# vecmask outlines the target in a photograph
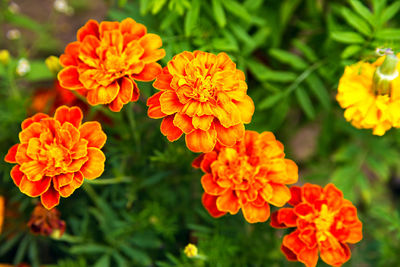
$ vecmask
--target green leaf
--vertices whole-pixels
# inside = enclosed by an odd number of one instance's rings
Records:
[[[311,101],[308,95],[304,89],[302,88],[304,87],[299,87],[295,90],[295,94],[296,96],[300,106],[303,110],[309,119],[314,119],[315,115],[315,111]]]
[[[310,74],[306,79],[305,81],[311,90],[321,103],[323,107],[327,110],[330,108],[331,103],[329,94],[327,88],[316,74]]]
[[[251,73],[255,76],[257,80],[262,81],[266,81],[285,82],[289,82],[293,81],[297,78],[297,74],[296,74],[292,72],[278,71],[274,71],[270,69],[261,63],[253,60],[248,60],[247,65]]]
[[[364,43],[365,41],[363,37],[361,35],[354,32],[344,32],[336,31],[331,33],[331,38],[339,42],[344,43],[350,44],[357,43]]]
[[[380,30],[376,33],[376,37],[377,39],[386,40],[400,40],[400,29],[392,28],[388,28]]]
[[[373,15],[371,11],[358,0],[350,0],[350,3],[354,10],[367,21],[368,21],[371,26],[374,27],[375,23],[375,20]]]
[[[379,18],[379,21],[382,25],[391,19],[399,12],[400,8],[400,1],[395,1],[395,2],[385,8]]]
[[[330,181],[338,188],[343,192],[345,198],[353,202],[355,199],[355,186],[358,182],[359,176],[363,175],[357,165],[346,165],[345,166],[339,167],[335,170]]]
[[[284,97],[285,97],[285,93],[282,92],[282,93],[275,94],[271,96],[269,96],[262,100],[256,107],[261,110],[269,108],[276,104],[279,101]]]
[[[226,18],[224,10],[222,5],[221,0],[212,0],[212,5],[214,16],[218,24],[221,28],[225,27],[226,23]]]
[[[28,235],[26,235],[22,240],[17,249],[17,251],[14,258],[14,264],[16,265],[22,262],[24,258],[27,251],[28,246],[31,240],[30,236]]]
[[[30,67],[30,71],[23,77],[32,82],[34,82],[47,80],[51,80],[55,78],[53,74],[47,67],[44,61],[38,60],[34,60],[36,61],[29,61]]]
[[[251,21],[252,16],[250,15],[243,5],[237,2],[238,1],[228,0],[222,0],[222,2],[226,10],[230,12],[232,14],[242,19],[247,22]]]
[[[307,64],[304,60],[299,57],[298,56],[286,51],[278,49],[270,49],[269,54],[273,57],[281,62],[289,65],[298,70],[303,70],[307,68]]]
[[[106,254],[99,258],[99,260],[95,263],[94,267],[109,267],[110,265],[110,255]]]
[[[185,32],[185,36],[191,36],[192,32],[192,30],[196,27],[196,23],[198,23],[199,16],[200,10],[201,1],[199,0],[193,0],[191,8],[189,10],[186,15],[185,19],[184,28]]]
[[[119,247],[122,252],[132,260],[135,262],[140,263],[141,266],[147,266],[151,264],[151,259],[146,253],[139,249],[137,249],[125,244],[120,244],[120,246]]]
[[[342,7],[341,12],[342,15],[349,24],[351,26],[361,33],[367,36],[370,36],[371,34],[371,29],[369,25],[359,16],[354,13],[350,10],[348,8]]]
[[[94,244],[87,243],[89,244],[81,245],[76,245],[72,247],[71,246],[70,253],[75,254],[102,254],[110,252],[110,248],[106,246],[102,245]]]
[[[285,27],[294,12],[300,3],[300,0],[284,0],[281,4],[280,12],[280,16],[279,16],[282,29]]]
[[[305,58],[311,62],[314,62],[318,60],[318,58],[313,49],[303,42],[297,39],[296,38],[293,42],[293,45],[302,52]]]
[[[346,59],[354,55],[359,52],[362,48],[361,46],[357,45],[351,45],[347,47],[346,47],[341,54],[341,58],[344,59]]]

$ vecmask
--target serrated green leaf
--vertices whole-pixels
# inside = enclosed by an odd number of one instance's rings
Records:
[[[341,32],[337,31],[331,33],[331,38],[339,42],[344,43],[350,44],[357,43],[364,43],[365,41],[363,37],[361,35],[354,32]]]
[[[345,48],[341,54],[341,58],[346,59],[350,57],[359,52],[362,48],[361,46],[357,45],[350,45]]]
[[[285,97],[285,94],[283,93],[280,93],[269,96],[262,100],[256,107],[261,110],[266,109],[271,107],[279,101],[284,97]]]
[[[305,58],[311,62],[313,62],[317,61],[318,58],[313,49],[303,42],[297,39],[296,38],[293,42],[293,45],[302,52]]]
[[[277,49],[269,49],[269,54],[276,59],[285,64],[287,64],[298,70],[304,70],[308,66],[306,62],[298,56],[289,52],[283,50]]]
[[[295,90],[295,94],[300,106],[303,110],[309,119],[314,119],[315,117],[315,111],[311,101],[308,95],[305,90],[301,87],[299,87]]]
[[[342,15],[349,24],[351,26],[358,31],[363,34],[367,36],[370,36],[371,34],[371,29],[369,25],[359,16],[354,13],[350,10],[348,8],[342,7],[341,12]]]
[[[358,0],[350,0],[350,3],[354,10],[362,17],[367,21],[368,21],[371,26],[374,27],[375,23],[375,20],[373,15],[369,8],[364,5]]]
[[[248,60],[247,65],[251,73],[255,76],[257,80],[262,81],[266,81],[285,82],[289,82],[293,81],[297,78],[297,74],[296,74],[292,72],[278,71],[274,71],[270,69],[261,63],[253,60]]]

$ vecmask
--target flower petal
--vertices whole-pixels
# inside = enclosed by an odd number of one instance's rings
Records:
[[[227,192],[225,189],[226,192],[218,196],[216,203],[217,209],[224,212],[228,212],[231,214],[235,214],[239,211],[240,207],[239,201],[238,197],[234,194],[232,190],[228,190]]]
[[[166,91],[161,94],[161,95],[159,99],[161,107],[161,111],[167,115],[171,115],[175,113],[180,112],[184,106],[183,104],[179,102],[179,98],[177,96],[175,92],[170,91]]]
[[[44,175],[46,166],[42,164],[37,161],[31,161],[23,163],[20,167],[20,170],[26,175],[27,179],[34,182],[37,181],[41,180]]]
[[[100,123],[96,121],[92,121],[90,122],[86,122],[79,127],[80,137],[88,141],[87,147],[89,147],[102,148],[106,142],[107,138],[106,134],[102,131],[102,128]]]
[[[192,122],[192,118],[188,116],[185,114],[180,113],[176,113],[173,120],[173,124],[181,130],[186,134],[188,134],[195,130],[194,129]]]
[[[203,153],[211,152],[215,146],[217,139],[217,134],[214,128],[214,126],[207,131],[203,131],[199,129],[195,130],[189,134],[188,133],[185,137],[186,144],[189,149],[194,152],[205,152]]]
[[[250,202],[247,202],[246,204],[242,206],[242,211],[245,218],[249,223],[266,222],[270,215],[270,206],[266,203],[264,206],[258,207],[254,205]]]
[[[151,62],[147,64],[146,64],[143,69],[139,74],[136,74],[132,75],[132,78],[139,81],[151,81],[153,80],[161,73],[162,69],[161,65],[155,62]]]
[[[33,116],[24,120],[21,125],[21,126],[23,130],[30,126],[32,123],[36,122],[40,122],[43,119],[48,118],[50,117],[46,114],[42,113],[38,113]]]
[[[31,181],[26,178],[26,176],[23,176],[20,182],[19,188],[21,192],[31,197],[36,197],[43,194],[44,192],[48,190],[51,184],[51,177],[42,177],[44,178],[38,181]]]
[[[83,114],[80,108],[76,106],[72,107],[62,106],[56,109],[55,113],[54,118],[59,121],[62,125],[66,122],[70,123],[74,126],[78,128],[81,124],[83,118]]]
[[[164,92],[159,92],[148,98],[147,102],[147,106],[149,106],[148,111],[148,113],[147,111],[149,117],[152,118],[156,119],[164,117],[168,115],[166,114],[161,111],[161,107],[159,99],[161,95]]]
[[[84,40],[84,39],[87,35],[91,35],[97,37],[99,37],[99,25],[97,21],[91,19],[82,27],[78,30],[77,35],[77,40],[80,42]]]
[[[16,155],[18,148],[19,144],[16,144],[12,146],[8,151],[8,152],[5,157],[4,160],[9,163],[16,163]]]
[[[62,87],[72,90],[82,89],[84,87],[82,83],[80,82],[79,78],[79,74],[76,66],[67,66],[67,67],[61,70],[58,74],[58,79]]]
[[[217,138],[220,143],[226,146],[230,147],[236,144],[236,142],[240,140],[244,137],[245,133],[245,129],[243,124],[239,124],[226,128],[220,124],[218,120],[214,120],[214,123],[217,134]]]
[[[223,188],[218,185],[214,180],[212,175],[210,174],[204,174],[201,179],[201,183],[205,192],[210,195],[220,195],[224,194],[227,190],[226,188]]]
[[[95,89],[89,90],[87,94],[87,100],[90,105],[107,104],[111,103],[117,96],[119,92],[120,88],[119,84],[116,82],[114,82],[109,85],[105,87],[101,86],[99,88]]]
[[[133,94],[134,89],[133,91],[134,86],[132,80],[128,78],[124,77],[123,77],[121,82],[120,83],[120,90],[116,98],[110,103],[109,107],[112,111],[117,112],[119,112],[122,108],[124,104],[126,104],[131,101]]]
[[[171,142],[175,141],[178,139],[179,139],[183,132],[177,127],[173,124],[174,117],[175,116],[171,115],[164,118],[161,123],[160,129],[162,134],[167,137],[167,139]]]
[[[103,153],[100,149],[91,147],[89,148],[88,149],[88,158],[89,158],[82,167],[80,171],[83,175],[85,179],[87,179],[91,180],[100,177],[104,170],[105,157]]]
[[[271,186],[273,190],[271,198],[268,201],[269,203],[278,207],[282,207],[284,205],[290,200],[291,196],[290,191],[287,186],[280,184],[270,183]]]
[[[58,192],[52,187],[50,187],[46,192],[41,195],[41,202],[45,208],[49,210],[58,205],[59,203],[60,197],[59,192]]]
[[[157,61],[161,59],[165,56],[165,50],[163,49],[159,49],[162,45],[162,41],[159,35],[153,34],[150,33],[143,36],[139,41],[141,45],[145,50],[143,54],[140,59],[147,63],[148,62],[153,62]]]
[[[202,197],[202,203],[204,207],[205,207],[212,217],[217,218],[222,216],[226,214],[226,212],[219,211],[216,205],[216,202],[217,198],[218,197],[209,195],[206,193],[204,193]]]
[[[24,175],[24,173],[20,171],[20,167],[19,165],[15,165],[12,169],[10,173],[10,175],[14,183],[19,187],[21,181]]]

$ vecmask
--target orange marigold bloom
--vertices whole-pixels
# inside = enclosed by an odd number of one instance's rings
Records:
[[[152,85],[160,91],[148,99],[147,103],[149,107],[148,114],[150,118],[164,118],[161,124],[161,132],[171,141],[177,140],[184,132],[187,147],[194,152],[211,152],[218,141],[225,146],[232,146],[239,140],[243,138],[244,132],[244,123],[250,123],[254,110],[253,100],[247,95],[247,86],[243,72],[236,69],[236,64],[224,53],[215,54],[199,51],[192,52],[184,52],[177,55],[171,60]]]
[[[281,207],[291,198],[290,191],[286,185],[295,183],[298,179],[298,167],[293,161],[285,158],[283,146],[275,137],[271,132],[265,132],[261,134],[251,131],[246,131],[244,139],[232,147],[226,147],[218,144],[215,149],[211,152],[203,154],[196,159],[193,163],[193,167],[200,167],[206,174],[201,178],[201,183],[205,192],[202,198],[202,202],[205,207],[213,217],[219,217],[227,213],[236,214],[241,208],[245,218],[249,223],[264,222],[270,217],[270,209],[269,204]]]
[[[296,227],[297,229],[283,238],[281,249],[289,261],[299,261],[303,263],[308,267],[312,267],[317,265],[319,251],[322,260],[326,263],[333,266],[339,266],[349,260],[351,253],[347,243],[358,243],[362,238],[362,224],[357,215],[357,209],[351,202],[343,198],[343,193],[332,184],[327,184],[324,189],[320,186],[311,184],[306,184],[302,187],[295,186],[291,187],[292,197],[288,203],[294,208],[283,208],[275,212],[271,216],[271,226],[278,228]]]
[[[82,112],[79,108],[62,106],[56,110],[54,118],[40,112],[22,122],[22,130],[19,134],[19,143],[10,148],[5,158],[6,162],[18,164],[11,169],[11,177],[22,193],[32,197],[41,196],[41,201],[45,208],[50,209],[59,204],[60,194],[63,198],[70,196],[76,189],[82,185],[84,179],[94,179],[100,176],[104,170],[105,157],[101,149],[106,141],[106,136],[98,122],[91,122],[81,123],[83,117]]]
[[[383,65],[386,57],[381,57],[373,63],[361,62],[346,67],[344,73],[339,82],[338,91],[336,98],[341,107],[345,109],[344,116],[346,120],[351,122],[355,128],[372,129],[374,135],[383,136],[387,130],[393,127],[400,128],[400,78],[398,74],[400,71],[400,64],[394,65],[397,63],[395,55],[390,55],[392,62],[389,62],[388,66],[379,71],[379,67]],[[397,57],[400,59],[400,53]]]
[[[0,196],[0,235],[2,232],[3,226],[5,215],[5,200],[3,196]]]
[[[90,20],[77,32],[77,41],[70,43],[65,50],[65,54],[60,56],[60,62],[64,69],[59,72],[58,76],[61,86],[72,90],[83,89],[89,105],[107,104],[112,111],[119,112],[124,105],[131,101],[137,101],[139,97],[139,90],[135,81],[152,81],[161,71],[161,66],[156,62],[165,56],[165,49],[158,49],[163,45],[159,35],[147,33],[146,27],[130,18],[126,18],[121,23],[104,21],[99,24],[95,20]]]
[[[30,219],[27,225],[30,229],[32,233],[41,235],[45,236],[49,236],[55,233],[57,237],[61,237],[65,231],[66,225],[65,221],[60,219],[60,212],[55,208],[48,210],[42,206],[39,202],[33,211]]]

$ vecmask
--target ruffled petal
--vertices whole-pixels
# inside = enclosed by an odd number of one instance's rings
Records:
[[[217,138],[220,143],[226,146],[230,147],[236,144],[236,142],[240,140],[244,137],[245,131],[244,125],[243,124],[239,124],[226,128],[220,124],[216,119],[214,123],[217,134]]]
[[[102,129],[101,124],[95,121],[91,121],[93,122],[87,122],[83,124],[82,125],[79,129],[80,135],[80,137],[88,141],[87,147],[89,147],[102,148],[106,142],[107,138],[106,134],[102,131]]]
[[[244,216],[246,220],[250,223],[264,222],[267,221],[270,215],[270,207],[267,203],[264,205],[260,207],[254,206],[251,202],[247,202],[246,204],[242,206],[242,211]]]
[[[91,35],[97,37],[99,37],[99,25],[97,21],[93,20],[89,20],[85,25],[78,30],[77,35],[77,40],[80,42],[84,40],[84,39],[87,35]]]
[[[12,179],[16,186],[20,187],[20,183],[24,175],[24,173],[20,171],[20,167],[19,165],[15,165],[12,169],[10,173],[10,175]]]
[[[21,192],[31,197],[36,197],[40,195],[41,195],[48,190],[51,184],[51,177],[45,177],[42,179],[38,181],[31,181],[26,178],[26,176],[23,176],[20,182],[19,188]]]
[[[57,191],[52,187],[50,187],[45,193],[41,195],[41,202],[45,208],[49,210],[58,205],[59,204],[60,196],[59,192]]]
[[[120,89],[118,94],[116,98],[110,103],[109,107],[112,111],[117,112],[118,112],[122,109],[123,105],[124,105],[131,101],[133,95],[134,89],[133,91],[134,86],[132,80],[128,78],[124,77],[123,77],[121,82],[120,83]]]
[[[222,195],[228,190],[225,188],[223,188],[218,185],[214,180],[212,175],[210,174],[204,174],[201,179],[201,183],[205,192],[210,195]],[[237,198],[235,200],[237,203]],[[237,212],[236,210],[235,214]],[[224,209],[219,209],[222,210]],[[226,211],[228,210],[223,210]]]
[[[82,83],[80,82],[79,78],[79,74],[76,66],[67,66],[67,67],[61,70],[58,74],[58,79],[62,87],[72,90],[82,89],[84,87]]]
[[[217,134],[214,128],[212,127],[207,131],[203,131],[198,129],[185,136],[185,138],[186,144],[189,149],[194,152],[205,152],[203,153],[211,152],[215,146],[217,139]]]
[[[88,148],[88,159],[85,163],[81,168],[80,170],[83,175],[85,179],[89,179],[90,180],[98,178],[103,173],[104,169],[105,161],[105,157],[103,153],[100,149],[92,147]]]
[[[147,102],[147,106],[149,106],[148,111],[148,117],[156,119],[164,117],[168,115],[164,113],[161,111],[160,97],[163,92],[159,92],[148,98]]]
[[[143,69],[139,74],[136,74],[132,75],[132,78],[139,81],[146,81],[146,82],[154,80],[157,76],[161,73],[162,69],[161,65],[155,62],[151,62],[151,63],[146,64]]]
[[[171,142],[178,140],[183,133],[180,129],[173,124],[174,117],[175,116],[171,115],[164,118],[161,123],[160,129],[162,134],[167,137],[167,139]]]
[[[95,89],[89,90],[87,94],[87,98],[89,105],[107,104],[111,103],[117,96],[119,92],[120,88],[118,82],[113,82],[113,83],[106,87],[100,86],[99,88]]]
[[[8,151],[8,152],[5,157],[4,160],[9,163],[16,163],[16,155],[18,148],[19,144],[16,144],[12,146]]]
[[[217,196],[208,195],[207,193],[204,193],[202,197],[202,203],[204,207],[205,207],[212,217],[217,218],[222,216],[226,214],[226,212],[219,211],[216,205]]]
[[[70,123],[74,126],[78,128],[81,124],[83,118],[83,114],[80,108],[75,106],[73,107],[62,106],[56,109],[55,113],[54,118],[59,121],[62,125],[66,122]]]

